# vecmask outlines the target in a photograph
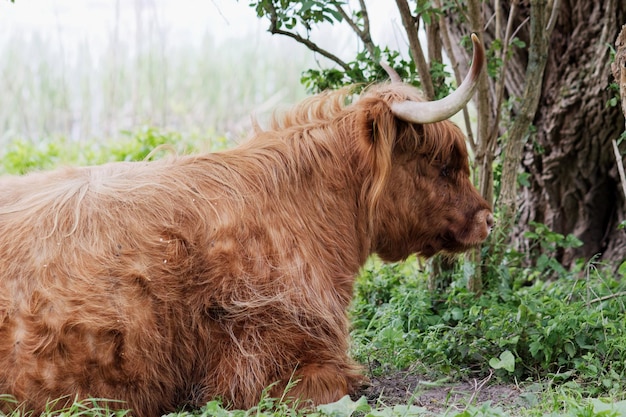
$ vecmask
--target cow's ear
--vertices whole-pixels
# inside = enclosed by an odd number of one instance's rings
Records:
[[[382,101],[377,101],[368,105],[365,113],[366,115],[364,122],[366,126],[362,145],[365,149],[363,162],[367,173],[366,179],[363,190],[363,196],[372,214],[375,212],[377,203],[386,185],[391,170],[392,156],[392,151],[397,130],[396,119],[391,112],[387,104]]]

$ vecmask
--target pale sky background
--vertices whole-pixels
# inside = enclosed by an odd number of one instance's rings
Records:
[[[231,38],[254,37],[258,42],[271,44],[272,35],[267,32],[267,20],[258,19],[254,10],[248,4],[248,0],[57,0],[16,0],[14,4],[7,0],[1,0],[0,5],[0,38],[7,39],[7,34],[19,32],[25,34],[38,32],[62,40],[66,45],[86,40],[93,45],[104,44],[108,35],[119,22],[122,31],[133,29],[139,21],[136,14],[141,13],[152,24],[166,30],[170,41],[177,42],[194,42],[207,32],[211,33],[218,42]],[[368,3],[374,42],[396,48],[398,44],[406,45],[403,35],[402,25],[395,5],[387,0],[373,0]],[[314,32],[312,38],[334,50],[341,49],[338,53],[349,58],[356,43],[355,37],[346,25],[331,26],[327,25]],[[293,41],[294,48],[303,48]]]
[[[241,130],[238,126],[246,126],[250,113],[268,112],[299,100],[305,93],[299,80],[303,71],[317,65],[328,67],[336,65],[315,54],[293,40],[267,32],[268,20],[258,18],[246,0],[16,0],[0,0],[0,87],[4,92],[0,97],[0,143],[12,137],[38,137],[65,133],[73,138],[113,136],[121,130],[135,128],[143,123],[179,129],[195,126],[204,132],[212,126],[220,132]],[[372,39],[380,46],[405,51],[407,42],[396,5],[388,0],[368,0]],[[311,33],[311,40],[347,61],[351,61],[362,46],[346,23],[318,25]],[[258,92],[252,91],[241,80],[258,87]],[[147,53],[151,61],[147,63],[141,60]],[[132,72],[135,66],[145,72]],[[208,92],[215,93],[216,98],[208,97]]]

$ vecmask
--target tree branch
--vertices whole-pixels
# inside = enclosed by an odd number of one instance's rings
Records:
[[[486,71],[482,71],[480,75],[476,92],[477,124],[477,146],[476,161],[479,168],[479,191],[486,200],[491,203],[493,202],[493,167],[494,151],[489,145],[488,138],[490,126],[490,113],[487,109],[491,109],[490,105],[489,82]],[[478,0],[470,0],[467,4],[470,27],[471,31],[475,33],[484,45],[484,22],[482,16],[481,7],[482,1]]]
[[[502,44],[502,51],[501,56],[502,64],[500,70],[499,78],[496,84],[495,102],[495,106],[494,110],[495,118],[492,129],[487,140],[489,149],[496,145],[495,144],[497,140],[501,115],[501,109],[504,98],[505,77],[509,56],[508,52],[511,38],[512,29],[514,18],[517,12],[518,0],[513,0],[511,6],[507,23],[506,30]],[[500,33],[496,32],[498,37]]]
[[[522,103],[517,116],[509,131],[509,135],[503,158],[502,168],[501,191],[499,205],[502,220],[498,227],[507,235],[514,222],[517,205],[517,174],[521,161],[526,136],[536,113],[541,95],[545,66],[547,61],[551,34],[546,29],[550,27],[547,23],[555,11],[546,5],[546,0],[531,0],[530,33],[530,40],[528,62]]]
[[[352,70],[350,66],[338,57],[324,49],[320,48],[317,44],[299,35],[299,34],[279,29],[277,23],[278,19],[276,10],[272,2],[268,2],[268,6],[270,10],[270,24],[269,33],[286,36],[291,38],[304,45],[309,49],[333,61],[339,65],[346,71]]]
[[[623,292],[620,292],[601,297],[599,297],[589,301],[589,304],[591,304],[607,300],[624,296],[626,296],[626,291],[621,291]]]
[[[421,45],[419,41],[415,18],[412,14],[406,0],[396,0],[403,24],[408,37],[410,50],[421,80],[422,89],[427,99],[432,101],[435,96],[433,84],[428,65],[427,65]]]
[[[617,142],[613,139],[612,142],[613,147],[619,174],[624,195],[625,199],[626,197],[626,174],[625,174],[623,161],[619,150]]]
[[[365,4],[363,0],[360,0],[361,8],[364,18],[364,26],[362,30],[357,24],[347,13],[339,3],[333,1],[332,3],[340,14],[345,19],[348,24],[359,37],[368,51],[372,60],[379,58],[375,56],[375,46],[372,41],[370,32],[369,27],[369,19],[367,14],[367,10]]]
[[[427,37],[428,55],[431,69],[434,62],[443,63],[442,50],[442,44],[441,27],[438,19],[434,19],[429,25],[425,25],[426,33]],[[435,83],[440,84],[445,83],[445,78],[442,74],[437,80],[433,80],[433,88]]]
[[[359,0],[360,5],[363,18],[364,26],[363,30],[367,33],[369,34],[370,32],[370,25],[369,16],[365,2],[365,0]]]
[[[442,14],[439,19],[440,20],[442,43],[447,56],[448,56],[453,72],[457,86],[461,84],[463,78],[459,69],[459,64],[454,53],[449,35],[449,30],[445,18]],[[472,125],[467,106],[463,107],[463,114],[466,133],[471,150],[475,155],[476,151],[476,141],[472,129]],[[435,0],[435,7],[441,9],[441,0]]]

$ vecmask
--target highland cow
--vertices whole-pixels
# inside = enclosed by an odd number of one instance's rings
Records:
[[[325,93],[309,98],[234,149],[206,154],[167,157],[159,161],[111,163],[96,167],[68,168],[0,179],[0,393],[12,394],[23,408],[40,412],[51,399],[60,407],[77,398],[108,398],[122,401],[112,406],[131,409],[136,416],[154,416],[185,406],[198,406],[217,396],[231,407],[247,408],[257,404],[264,389],[273,384],[269,394],[279,395],[289,386],[288,396],[308,405],[331,402],[353,391],[363,380],[358,365],[348,357],[348,308],[356,275],[368,256],[377,253],[383,260],[398,261],[412,254],[428,257],[440,252],[459,253],[486,239],[493,220],[489,205],[472,186],[464,135],[448,118],[462,108],[471,96],[484,60],[484,50],[474,37],[474,62],[469,74],[456,91],[441,101],[424,102],[415,88],[397,81],[372,86],[347,105],[348,90]]]

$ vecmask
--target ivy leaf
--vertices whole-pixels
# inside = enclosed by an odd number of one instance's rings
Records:
[[[316,408],[323,414],[332,417],[350,417],[356,412],[368,413],[372,408],[368,405],[366,397],[363,396],[356,401],[354,401],[347,395],[335,402],[328,404],[320,405]]]
[[[492,368],[497,369],[506,369],[509,373],[513,373],[515,369],[515,358],[513,354],[508,350],[504,350],[499,356],[499,358],[490,358],[489,364]]]

